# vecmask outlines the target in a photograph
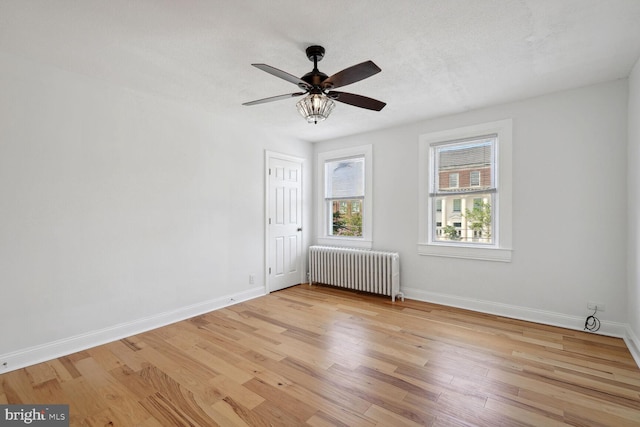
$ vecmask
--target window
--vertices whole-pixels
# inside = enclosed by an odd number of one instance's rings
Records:
[[[479,186],[480,186],[480,182],[481,172],[479,171],[471,171],[470,174],[470,186],[474,187]]]
[[[432,176],[429,197],[434,199],[436,204],[452,200],[452,210],[443,214],[431,215],[431,223],[441,222],[445,224],[445,233],[433,233],[435,242],[443,242],[493,245],[494,241],[492,231],[494,222],[491,213],[491,207],[496,205],[496,200],[494,196],[497,191],[495,183],[496,160],[496,148],[497,134],[492,134],[468,139],[440,142],[430,144],[431,172]],[[470,179],[465,186],[458,186],[458,178],[461,173],[471,177],[471,172],[477,172],[479,176],[480,171],[487,177],[484,187],[474,186]],[[452,177],[456,177],[455,187],[451,185]],[[482,239],[477,238],[481,233],[485,237]],[[445,177],[449,176],[448,183]],[[445,182],[441,182],[444,177]]]
[[[325,195],[326,205],[330,212],[327,234],[333,236],[343,236],[362,237],[362,212],[354,212],[353,205],[359,205],[364,197],[364,157],[355,157],[353,158],[334,160],[325,162]]]
[[[318,213],[318,243],[327,244],[371,248],[371,204],[370,189],[371,173],[370,169],[371,159],[371,145],[322,153],[318,153],[318,206],[322,206]]]
[[[334,213],[336,212],[342,215],[346,215],[347,213],[347,207],[348,203],[343,201],[338,202],[334,200],[333,204],[332,209]]]
[[[458,188],[459,186],[459,173],[449,173],[449,188]]]
[[[418,250],[421,255],[445,256],[500,261],[511,261],[511,147],[512,131],[510,119],[420,136],[420,192],[420,232]]]

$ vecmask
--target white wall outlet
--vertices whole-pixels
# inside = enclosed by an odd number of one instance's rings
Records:
[[[254,274],[250,274],[249,277],[249,284],[254,284],[255,280],[255,276]]]
[[[587,307],[590,310],[596,310],[600,312],[604,312],[606,308],[605,304],[604,303],[588,302]]]

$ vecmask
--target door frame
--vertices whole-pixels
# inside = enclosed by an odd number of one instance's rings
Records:
[[[272,159],[278,159],[295,162],[301,163],[301,175],[300,179],[301,189],[301,204],[300,221],[302,229],[301,236],[301,254],[306,253],[305,239],[304,206],[305,195],[304,186],[305,182],[304,177],[306,162],[304,158],[272,151],[265,149],[264,188],[264,231],[264,283],[265,295],[271,292],[269,267],[270,253],[270,236],[269,217],[270,195],[269,187],[270,185],[270,167]],[[300,283],[304,283],[306,267],[305,257],[303,256],[301,261],[300,272]]]

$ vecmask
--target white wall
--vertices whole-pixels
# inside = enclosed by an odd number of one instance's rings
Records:
[[[635,347],[636,360],[640,365],[640,307],[640,186],[640,174],[638,170],[640,166],[640,59],[630,74],[629,81],[628,128],[628,184],[629,196],[628,205],[629,209],[628,216],[629,220],[628,271],[628,307],[630,331],[630,340]]]
[[[303,141],[283,140],[240,124],[228,123],[205,112],[5,54],[0,54],[0,305],[0,366],[1,371],[86,346],[180,317],[227,304],[230,297],[247,298],[264,293],[264,149],[311,159],[312,145]],[[312,181],[309,160],[304,182]],[[249,274],[255,274],[256,284],[249,284]]]
[[[627,80],[611,82],[436,119],[391,129],[315,144],[315,152],[353,145],[373,143],[374,171],[374,219],[373,248],[399,251],[401,256],[401,282],[407,296],[581,329],[588,312],[587,301],[606,303],[606,312],[599,313],[604,329],[617,334],[627,320],[626,283],[626,222]],[[417,254],[418,229],[418,138],[420,134],[504,119],[513,118],[513,262],[506,263],[421,256]]]

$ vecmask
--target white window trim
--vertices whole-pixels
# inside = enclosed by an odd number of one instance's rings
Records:
[[[318,244],[335,246],[372,249],[372,220],[373,216],[372,189],[372,175],[373,163],[372,154],[373,150],[372,145],[359,146],[342,149],[323,152],[317,154],[316,181],[316,208],[317,230],[316,239]],[[328,234],[327,223],[328,225],[327,210],[325,207],[325,162],[329,161],[360,156],[364,156],[365,162],[365,193],[363,207],[364,214],[362,218],[363,236],[358,237],[332,236]]]
[[[495,261],[510,262],[512,257],[512,119],[496,121],[443,131],[420,135],[419,142],[419,231],[418,253],[422,255]],[[431,234],[430,217],[432,199],[429,195],[432,175],[429,170],[431,166],[431,144],[441,142],[452,141],[480,136],[488,134],[497,134],[497,184],[499,201],[497,211],[494,212],[497,228],[494,232],[495,243],[492,247],[460,243],[440,242],[433,241]]]

